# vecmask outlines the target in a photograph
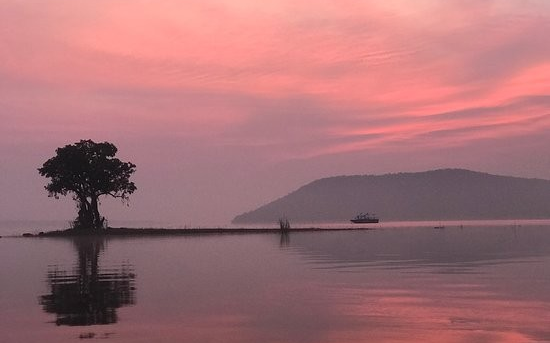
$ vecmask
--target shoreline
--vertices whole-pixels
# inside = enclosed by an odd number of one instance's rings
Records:
[[[79,231],[72,229],[58,230],[43,232],[37,234],[29,233],[24,233],[20,235],[10,237],[38,238],[49,237],[139,237],[162,236],[177,236],[218,235],[258,234],[283,234],[297,232],[323,232],[346,231],[361,231],[374,230],[374,228],[360,227],[332,228],[321,228],[317,227],[301,228],[292,228],[288,230],[282,230],[279,228],[191,228],[177,229],[155,228],[136,228],[114,227],[101,230],[91,231]]]

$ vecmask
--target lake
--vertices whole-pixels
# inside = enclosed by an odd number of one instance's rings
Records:
[[[446,225],[441,231],[428,226],[379,227],[375,230],[278,234],[262,234],[92,239],[46,238],[0,238],[0,330],[2,342],[68,342],[106,340],[112,342],[286,342],[315,343],[378,342],[550,342],[550,225],[501,225]]]

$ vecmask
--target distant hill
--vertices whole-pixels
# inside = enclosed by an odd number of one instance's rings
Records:
[[[236,224],[274,223],[282,216],[289,218],[291,222],[346,222],[360,212],[376,213],[382,221],[399,220],[458,220],[481,219],[523,219],[550,218],[550,181],[546,180],[500,176],[460,169],[443,169],[426,172],[355,176],[341,176],[325,178],[314,181],[283,197],[249,212],[236,216],[232,222]]]

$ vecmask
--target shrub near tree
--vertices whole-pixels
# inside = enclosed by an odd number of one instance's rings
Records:
[[[129,162],[124,162],[115,157],[117,150],[114,144],[108,142],[98,143],[91,140],[80,140],[82,141],[56,149],[56,155],[45,162],[38,170],[41,175],[52,180],[45,187],[51,197],[58,199],[60,195],[64,196],[71,194],[77,203],[78,215],[73,224],[73,228],[87,230],[97,230],[105,227],[105,218],[100,215],[99,208],[100,196],[109,196],[118,198],[127,203],[129,197],[136,189],[135,184],[129,180],[135,170],[136,166]]]

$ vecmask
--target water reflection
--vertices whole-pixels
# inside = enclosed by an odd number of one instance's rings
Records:
[[[63,270],[58,266],[53,266],[48,270],[47,281],[50,287],[50,294],[42,295],[40,301],[44,311],[48,313],[56,314],[56,325],[80,326],[117,323],[117,309],[123,306],[135,304],[135,278],[132,265],[126,263],[114,268],[105,269],[100,267],[99,262],[100,253],[105,248],[105,240],[101,238],[78,238],[73,241],[79,259],[72,271]]]
[[[295,234],[290,248],[299,251],[306,260],[320,268],[359,272],[363,269],[379,269],[392,270],[415,269],[409,272],[416,272],[420,269],[430,273],[457,274],[480,273],[483,266],[513,263],[524,263],[530,259],[549,255],[550,243],[547,238],[547,232],[540,228],[525,228],[519,232],[516,228],[487,227],[483,228],[447,228],[443,231],[423,228],[407,229],[376,230],[361,232],[349,232],[345,234],[330,232],[313,236]]]
[[[58,325],[106,324],[116,322],[116,312],[125,318],[114,325],[86,330],[81,338],[103,339],[111,331],[116,342],[187,342],[191,343],[223,341],[228,343],[285,342],[316,343],[367,342],[525,343],[550,341],[550,227],[526,227],[519,229],[507,227],[460,228],[447,226],[445,230],[422,228],[308,233],[292,232],[283,234],[110,239],[108,250],[102,241],[73,243],[78,255],[74,268],[50,267],[48,280],[51,293],[40,298],[45,311],[56,314]],[[62,330],[44,322],[53,315],[29,316],[33,311],[26,308],[17,316],[9,312],[16,302],[11,294],[24,291],[23,279],[2,278],[5,297],[0,297],[0,331],[5,341],[22,342],[50,341],[55,342],[74,342],[82,329]],[[51,258],[67,255],[65,240],[18,240],[11,251],[22,250],[22,244],[34,246],[34,258],[14,261],[24,265],[18,270],[26,270],[48,251],[55,251]],[[118,308],[134,302],[132,268],[129,264],[106,270],[120,255],[128,256],[140,271],[140,305],[123,311]],[[4,270],[11,270],[7,263],[9,254],[4,254]],[[100,285],[106,279],[120,283]]]
[[[285,248],[290,246],[290,234],[287,232],[281,232],[280,237],[280,246],[281,248]]]
[[[458,228],[441,230],[423,229],[380,230],[367,232],[327,233],[313,235],[295,234],[288,250],[295,251],[315,270],[322,274],[325,289],[316,290],[325,295],[321,299],[328,299],[324,313],[337,318],[346,317],[345,325],[333,325],[328,329],[320,328],[329,343],[344,341],[403,342],[550,342],[550,295],[548,291],[550,284],[550,232],[547,227],[506,228],[500,227]]]

